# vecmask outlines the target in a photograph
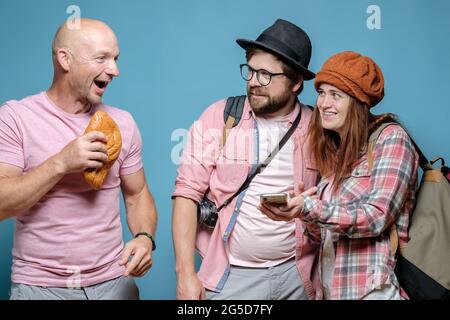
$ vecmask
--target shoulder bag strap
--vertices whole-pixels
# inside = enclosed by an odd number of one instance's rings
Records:
[[[275,148],[262,163],[260,163],[257,167],[247,178],[238,190],[229,198],[218,208],[218,212],[224,207],[228,205],[234,198],[247,188],[254,177],[265,169],[271,161],[285,144],[294,132],[298,125],[300,121],[301,117],[301,107],[299,113],[297,116],[292,125],[287,132],[283,137]]]

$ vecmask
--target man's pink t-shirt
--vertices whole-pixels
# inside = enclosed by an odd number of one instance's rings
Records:
[[[12,282],[49,287],[82,287],[97,284],[123,275],[124,267],[118,264],[123,247],[122,230],[120,219],[120,177],[137,172],[143,167],[141,156],[142,143],[139,131],[133,118],[128,112],[102,104],[96,106],[86,113],[80,114],[70,114],[65,112],[51,101],[45,92],[17,101],[7,101],[0,109],[0,162],[22,168],[25,174],[59,152],[71,141],[82,135],[95,111],[100,110],[106,111],[118,125],[122,136],[122,149],[119,157],[112,167],[102,187],[97,191],[90,188],[80,172],[68,174],[30,209],[16,217],[13,253]]]

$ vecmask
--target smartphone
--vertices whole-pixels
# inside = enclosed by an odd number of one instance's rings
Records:
[[[265,203],[279,205],[283,205],[287,204],[288,200],[288,194],[286,193],[268,193],[264,194],[261,194],[260,197],[260,201],[261,203]]]

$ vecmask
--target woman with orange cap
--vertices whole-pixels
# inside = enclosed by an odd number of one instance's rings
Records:
[[[322,178],[316,190],[309,190],[293,198],[283,207],[264,205],[260,209],[274,220],[289,220],[299,217],[306,225],[319,226],[322,240],[320,269],[324,299],[401,299],[407,296],[401,289],[394,272],[396,262],[395,249],[391,248],[390,230],[396,226],[400,246],[409,241],[408,230],[410,215],[414,207],[417,183],[418,158],[413,145],[406,132],[398,125],[395,116],[391,114],[374,115],[369,111],[384,98],[384,78],[379,66],[370,58],[351,51],[346,51],[333,56],[326,61],[315,79],[315,86],[318,96],[309,129],[309,136],[313,158]],[[383,129],[372,149],[373,165],[368,164],[368,142],[370,135],[384,122],[395,123]]]

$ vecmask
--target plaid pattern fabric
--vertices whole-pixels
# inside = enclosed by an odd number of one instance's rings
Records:
[[[300,218],[307,223],[313,223],[337,233],[336,250],[336,257],[331,294],[331,299],[359,299],[388,282],[398,286],[393,270],[396,261],[391,252],[389,233],[390,226],[395,222],[398,232],[400,246],[409,241],[408,232],[409,216],[414,207],[417,185],[418,157],[408,136],[404,130],[398,126],[392,125],[383,130],[374,148],[374,163],[372,173],[368,169],[367,153],[360,159],[359,163],[333,196],[331,201],[320,200],[314,197],[305,197],[305,209]],[[331,179],[323,179],[319,184],[318,194],[320,195]],[[324,228],[321,233],[325,235]]]

